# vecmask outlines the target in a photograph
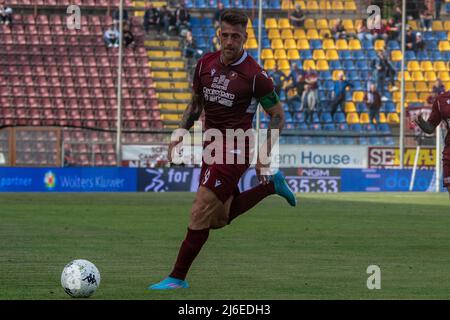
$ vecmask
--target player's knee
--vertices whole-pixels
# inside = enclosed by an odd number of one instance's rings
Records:
[[[216,212],[216,214],[212,216],[210,223],[210,228],[213,229],[219,229],[225,227],[228,223],[228,215],[224,212],[222,212],[224,210],[220,210],[221,212]]]

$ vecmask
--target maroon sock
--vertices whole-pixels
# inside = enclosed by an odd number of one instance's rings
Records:
[[[275,193],[274,183],[272,181],[266,185],[259,185],[236,196],[233,200],[231,204],[228,224],[237,217],[242,214],[249,210],[266,197],[270,195]]]
[[[197,230],[192,230],[188,228],[188,231],[186,237],[181,246],[179,252],[174,268],[170,275],[171,277],[179,279],[184,280],[187,274],[192,263],[200,251],[207,239],[209,234],[209,229]]]

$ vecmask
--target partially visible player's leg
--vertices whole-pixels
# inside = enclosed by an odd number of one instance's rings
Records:
[[[224,203],[219,199],[214,192],[204,186],[200,186],[194,201],[191,213],[191,219],[186,236],[181,245],[177,259],[173,269],[168,278],[150,287],[150,289],[167,289],[188,288],[188,283],[184,280],[193,262],[208,238],[210,229],[220,228],[226,225],[228,220],[228,212],[232,197]]]
[[[449,198],[450,196],[450,161],[445,159],[443,161],[443,177],[444,187],[446,187],[449,193]]]
[[[447,187],[447,188],[449,195],[449,200],[450,198],[450,186]]]

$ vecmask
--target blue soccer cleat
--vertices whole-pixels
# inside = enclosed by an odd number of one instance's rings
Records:
[[[281,172],[282,171],[278,171],[277,173],[273,175],[272,181],[274,182],[275,192],[282,197],[286,199],[289,204],[294,207],[297,205],[297,200],[295,195],[290,188],[285,179],[285,178]]]
[[[189,288],[187,281],[174,278],[170,276],[160,282],[150,286],[146,289],[151,290],[170,290],[184,288]]]

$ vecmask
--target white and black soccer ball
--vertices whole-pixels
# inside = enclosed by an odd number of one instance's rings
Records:
[[[79,298],[86,298],[91,296],[96,291],[100,284],[100,280],[101,280],[99,271],[96,266],[92,263],[86,260],[81,259],[77,259],[67,264],[64,268],[61,277],[61,284],[65,292],[72,297]]]

